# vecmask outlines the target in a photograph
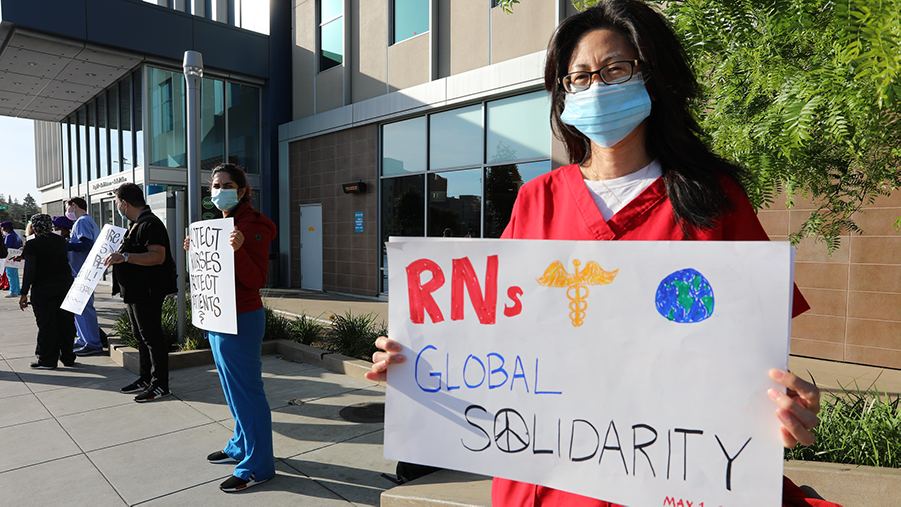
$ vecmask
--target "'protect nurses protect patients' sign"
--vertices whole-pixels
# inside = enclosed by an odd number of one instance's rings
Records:
[[[192,323],[195,327],[209,331],[233,334],[237,334],[237,318],[236,309],[234,252],[229,243],[230,235],[234,228],[233,218],[196,221],[190,225],[190,242],[189,257]]]
[[[388,375],[384,457],[538,484],[630,506],[693,505],[697,507],[781,506],[783,452],[778,418],[766,390],[781,387],[767,376],[770,368],[787,369],[794,249],[785,242],[602,242],[392,238],[387,245],[389,265],[389,336],[403,344],[406,363],[392,365]]]
[[[87,303],[92,296],[98,282],[108,267],[103,263],[108,255],[118,250],[125,236],[126,229],[108,224],[103,227],[95,241],[62,304],[61,308],[76,314],[81,315]]]

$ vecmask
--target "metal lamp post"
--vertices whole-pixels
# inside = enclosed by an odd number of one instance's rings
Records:
[[[201,88],[203,72],[203,63],[201,53],[194,51],[186,51],[184,55],[183,66],[187,88],[186,92],[187,120],[187,180],[188,224],[198,221],[200,217],[200,190],[199,186],[200,168],[200,110]],[[179,253],[179,260],[178,264],[180,288],[177,301],[178,331],[180,341],[184,341],[185,331],[185,300],[184,295],[186,262],[184,249],[180,247],[184,242],[185,226],[178,227],[179,243],[176,248]]]

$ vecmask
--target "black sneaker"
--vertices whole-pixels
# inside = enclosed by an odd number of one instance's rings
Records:
[[[228,456],[225,452],[220,450],[210,454],[207,457],[208,462],[212,464],[220,464],[237,463],[237,460]]]
[[[95,349],[85,346],[83,347],[72,350],[76,356],[84,357],[87,356],[103,355],[105,350],[101,349]]]
[[[131,393],[142,392],[150,387],[150,383],[139,379],[134,382],[120,389],[120,392],[125,393]]]
[[[268,481],[268,479],[257,481],[252,474],[249,479],[244,479],[234,476],[230,477],[220,484],[220,489],[225,492],[238,492],[258,484]]]
[[[156,387],[151,385],[145,390],[141,393],[134,397],[134,401],[140,403],[152,401],[167,396],[171,394],[168,389],[164,389],[160,387]]]
[[[54,366],[43,365],[37,362],[34,362],[30,364],[30,368],[40,370],[53,370],[57,369],[57,366],[53,365]]]

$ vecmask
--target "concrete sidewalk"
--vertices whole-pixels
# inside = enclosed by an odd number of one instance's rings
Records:
[[[36,330],[32,311],[19,311],[16,299],[0,299],[0,503],[12,506],[164,506],[231,505],[280,506],[298,504],[315,506],[378,505],[381,492],[396,485],[380,474],[393,474],[395,464],[382,459],[382,423],[351,423],[338,414],[349,405],[384,401],[384,387],[272,355],[263,357],[264,382],[272,411],[277,477],[244,493],[222,494],[217,485],[231,474],[234,465],[208,465],[206,455],[223,447],[232,434],[233,422],[225,402],[215,368],[208,366],[171,371],[171,397],[141,405],[117,390],[136,377],[106,356],[79,358],[75,367],[32,371],[28,365],[33,360]],[[122,310],[121,301],[102,296],[109,288],[101,286],[96,304],[106,324]]]

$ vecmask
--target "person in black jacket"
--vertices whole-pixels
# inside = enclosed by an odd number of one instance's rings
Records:
[[[164,225],[145,203],[143,192],[135,183],[124,183],[114,191],[117,212],[132,222],[118,252],[110,253],[104,261],[106,265],[113,265],[113,294],[120,293],[125,303],[132,329],[138,341],[140,376],[136,381],[119,390],[124,393],[138,393],[133,400],[137,402],[147,402],[169,395],[168,380],[168,345],[163,335],[161,318],[163,301],[166,295],[176,292],[176,274],[167,231]]]
[[[31,291],[31,303],[38,328],[36,355],[37,360],[29,365],[35,369],[56,369],[59,360],[66,366],[74,366],[76,357],[73,351],[75,331],[73,314],[60,308],[73,282],[73,278],[68,262],[66,241],[61,237],[52,233],[51,216],[44,214],[35,214],[32,218],[32,225],[35,235],[33,239],[25,243],[23,250],[25,265],[19,305],[23,312],[28,305],[28,295]]]

